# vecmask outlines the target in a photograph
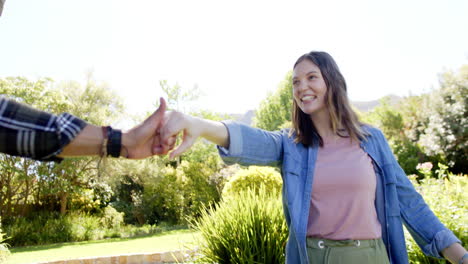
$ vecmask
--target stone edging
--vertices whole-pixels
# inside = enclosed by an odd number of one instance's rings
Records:
[[[39,262],[33,264],[149,264],[172,263],[177,262],[182,263],[194,253],[193,251],[168,251],[170,252],[154,253],[148,253],[130,254],[115,256],[93,257],[82,258],[70,260],[55,261],[49,262]]]

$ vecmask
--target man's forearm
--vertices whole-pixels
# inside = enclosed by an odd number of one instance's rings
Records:
[[[100,155],[102,146],[103,140],[102,128],[100,127],[88,124],[69,144],[64,147],[62,152],[57,156],[62,157],[79,156]]]

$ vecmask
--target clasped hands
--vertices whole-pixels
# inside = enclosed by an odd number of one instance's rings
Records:
[[[143,122],[130,130],[123,135],[122,142],[128,152],[128,157],[132,159],[140,159],[155,155],[165,155],[172,151],[169,156],[172,159],[180,155],[190,148],[201,134],[201,130],[196,125],[196,118],[176,111],[166,111],[167,106],[164,99],[160,97],[160,106],[156,111]],[[182,141],[180,145],[175,148],[177,136],[182,132]]]

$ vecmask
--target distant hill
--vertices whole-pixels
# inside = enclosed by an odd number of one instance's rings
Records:
[[[381,98],[377,100],[367,101],[352,101],[351,104],[358,109],[358,110],[363,112],[367,112],[371,110],[379,105],[382,98]],[[393,105],[399,102],[399,101],[403,98],[396,95],[389,95],[385,97],[388,97],[390,100],[390,105]]]
[[[232,114],[228,116],[230,116],[235,120],[242,123],[250,125],[253,123],[253,119],[255,115],[255,110],[250,110],[243,114]]]
[[[351,101],[351,104],[355,107],[360,111],[362,112],[366,112],[371,111],[371,110],[379,105],[382,98],[381,98],[377,100],[367,101]],[[229,114],[229,115],[232,119],[245,124],[252,125],[253,121],[253,119],[255,116],[255,110],[250,110],[243,114]],[[396,95],[389,95],[384,97],[389,97],[390,101],[390,104],[393,105],[397,103],[404,98],[401,97]]]

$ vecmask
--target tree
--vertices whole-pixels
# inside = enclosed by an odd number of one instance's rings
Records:
[[[280,83],[277,89],[273,94],[269,94],[266,99],[261,102],[254,121],[254,126],[267,130],[272,131],[285,127],[285,123],[291,122],[292,104],[293,97],[292,96],[292,71],[289,71],[286,75],[284,80]]]
[[[177,83],[172,86],[168,84],[167,80],[160,80],[160,86],[162,90],[165,94],[167,100],[168,108],[175,110],[184,112],[188,109],[187,105],[191,102],[197,100],[202,92],[195,86],[191,89],[186,89],[182,87]]]
[[[29,209],[29,204],[33,193],[37,191],[36,175],[39,163],[31,160],[0,154],[0,214],[5,220],[14,215],[25,215]],[[66,104],[61,101],[57,91],[47,89],[52,85],[52,80],[47,78],[40,79],[36,81],[31,81],[22,77],[8,77],[4,79],[0,79],[0,93],[6,96],[40,109],[52,111],[55,106],[58,109],[64,109]]]
[[[34,205],[55,209],[57,203],[62,214],[66,212],[70,194],[77,193],[82,188],[88,188],[91,178],[96,176],[96,158],[83,158],[69,159],[59,164],[55,163],[41,163],[27,159],[8,156],[2,154],[0,158],[3,162],[0,168],[0,182],[2,186],[0,193],[1,200],[0,205],[0,213],[6,217],[17,215],[25,215],[28,208]],[[89,77],[84,88],[78,82],[70,82],[62,83],[54,87],[53,81],[47,78],[31,81],[21,77],[9,77],[0,80],[0,93],[40,109],[57,114],[64,112],[69,112],[91,123],[99,125],[109,124],[118,118],[123,108],[118,97],[109,90],[105,84],[98,84]]]
[[[362,121],[372,124],[380,128],[385,135],[400,165],[407,174],[414,174],[418,172],[416,168],[417,164],[426,160],[427,158],[423,151],[417,143],[417,139],[413,139],[407,135],[413,135],[418,121],[413,120],[413,103],[415,99],[411,97],[404,99],[397,104],[399,105],[390,105],[390,97],[385,97],[380,100],[380,105],[375,108],[370,112],[363,116]],[[405,109],[406,117],[402,113],[402,109]],[[410,123],[408,119],[412,120]]]

